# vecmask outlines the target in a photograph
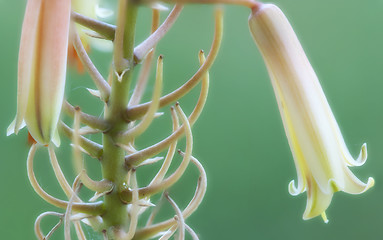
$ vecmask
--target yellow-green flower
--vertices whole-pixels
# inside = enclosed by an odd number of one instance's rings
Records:
[[[29,0],[27,5],[23,23],[19,52],[18,75],[17,110],[16,118],[8,129],[8,135],[12,133],[17,133],[26,124],[29,131],[33,138],[38,142],[45,145],[49,144],[57,131],[56,129],[61,109],[63,99],[66,75],[67,55],[71,4],[71,0]]]
[[[107,18],[113,15],[113,11],[106,8],[100,8],[100,0],[72,0],[72,10],[77,13],[93,19],[102,18]],[[88,36],[93,32],[79,24],[75,24],[82,44],[84,48],[87,52],[91,51],[91,45],[99,50],[110,51],[113,45],[107,41],[105,41],[95,38]],[[71,42],[70,41],[68,51],[68,61],[72,66],[76,67],[79,73],[84,73],[84,67],[76,51]]]
[[[72,0],[72,10],[76,12],[91,18],[96,18],[96,5],[98,4],[99,0]],[[79,73],[83,73],[84,71],[84,67],[78,55],[71,42],[69,43],[68,54],[68,62],[72,65],[74,65]],[[81,41],[86,51],[90,51],[89,39],[90,37],[86,34],[85,30],[86,30],[83,26],[76,24],[76,27],[78,30]]]
[[[307,190],[307,206],[303,218],[308,219],[321,215],[327,223],[325,212],[329,205],[334,192],[341,191],[353,194],[358,194],[362,193],[374,185],[374,180],[370,177],[367,183],[363,183],[350,171],[349,167],[362,165],[367,157],[366,143],[363,145],[359,156],[355,161],[346,146],[337,123],[324,94],[317,77],[308,60],[289,22],[281,10],[273,4],[259,4],[253,11],[249,19],[250,31],[263,57],[269,73],[278,104],[287,137],[295,162],[298,178],[297,187],[293,181],[289,183],[289,192],[294,196]]]

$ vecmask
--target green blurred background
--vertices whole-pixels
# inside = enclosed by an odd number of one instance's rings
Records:
[[[285,135],[270,82],[264,65],[248,30],[247,19],[250,11],[243,7],[225,6],[225,23],[223,44],[217,60],[211,71],[210,95],[204,112],[193,130],[195,145],[192,153],[203,163],[208,174],[208,192],[198,211],[186,221],[204,239],[383,239],[383,160],[382,120],[383,88],[383,1],[329,0],[274,0],[289,18],[318,76],[352,154],[357,156],[363,143],[367,141],[369,158],[363,167],[354,168],[353,172],[365,182],[370,175],[376,179],[376,185],[364,194],[355,196],[337,192],[327,212],[330,222],[324,225],[320,217],[307,221],[301,220],[306,202],[306,195],[290,196],[287,190],[288,183],[296,177],[295,167]],[[5,137],[6,129],[16,113],[16,94],[17,56],[21,25],[25,7],[25,0],[12,1],[0,0],[1,47],[0,66],[2,80],[0,91],[2,113],[0,123],[1,152],[0,175],[1,192],[0,205],[0,239],[34,239],[33,226],[34,220],[41,212],[57,209],[43,202],[33,191],[27,179],[25,162],[28,150],[25,129],[17,136]],[[193,5],[186,7],[174,27],[158,46],[157,53],[165,56],[164,91],[168,92],[185,82],[198,67],[197,53],[200,48],[209,51],[213,33],[213,6]],[[72,104],[80,105],[84,111],[99,115],[102,107],[99,101],[89,96],[84,86],[93,87],[87,74],[78,75],[72,68],[69,72],[66,95]],[[47,191],[59,197],[64,198],[55,180],[45,152],[40,149],[35,165],[39,181]],[[170,132],[169,107],[162,109],[165,113],[137,142],[138,147],[143,148],[166,136]],[[194,193],[197,171],[191,165],[188,172],[176,186],[170,189],[170,194],[183,207]],[[141,41],[149,34],[150,12],[144,8],[140,11],[137,38],[137,42]],[[64,140],[62,148],[57,151],[65,173],[69,179],[73,179],[68,142]],[[110,54],[93,50],[91,55],[105,76],[110,62]],[[198,88],[180,102],[186,113],[190,113],[198,95]],[[160,164],[139,170],[141,184],[146,183]],[[96,161],[89,159],[89,166],[95,178],[99,171]],[[51,239],[64,239],[61,230]],[[145,99],[150,97],[152,90],[150,86]],[[164,204],[165,209],[171,211],[170,207]]]

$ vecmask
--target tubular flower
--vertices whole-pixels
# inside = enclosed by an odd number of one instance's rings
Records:
[[[307,205],[302,219],[309,219],[321,215],[326,223],[328,221],[324,212],[329,206],[334,192],[341,191],[353,194],[358,194],[362,193],[374,185],[374,180],[369,178],[367,184],[361,181],[347,168],[353,166],[360,166],[366,161],[367,155],[366,144],[363,145],[359,156],[355,161],[347,148],[338,126],[315,73],[310,64],[290,24],[284,14],[277,6],[270,4],[261,4],[254,9],[249,19],[249,26],[253,37],[262,55],[268,70],[276,97],[285,130],[295,163],[298,177],[297,187],[292,180],[289,185],[289,194],[296,195],[307,190]]]
[[[71,5],[71,0],[29,0],[27,5],[23,23],[19,52],[18,73],[17,112],[15,119],[8,129],[7,134],[17,133],[26,124],[29,131],[32,136],[38,143],[48,145],[52,139],[58,145],[58,138],[54,138],[57,134],[57,127],[63,99],[65,85],[67,54]]]
[[[72,0],[72,10],[77,13],[93,19],[102,18],[107,18],[113,15],[113,11],[99,6],[101,1],[102,0]],[[87,35],[92,32],[90,30],[84,27],[79,24],[76,24],[76,28],[78,31],[81,42],[84,48],[87,52],[91,52],[91,46],[97,48],[98,45],[101,45],[101,49],[105,48],[109,50],[110,46],[107,42],[100,41],[103,43],[100,43],[98,40]],[[76,51],[71,42],[70,43],[68,49],[68,61],[72,66],[76,67],[77,71],[80,73],[84,73],[84,67]]]
[[[96,18],[96,5],[98,4],[99,0],[72,0],[72,10],[88,17],[95,18]],[[83,73],[84,71],[84,67],[80,60],[78,55],[72,44],[70,44],[68,48],[68,61],[77,68],[78,73]],[[79,31],[79,35],[82,43],[87,52],[90,50],[89,40],[87,35],[84,31],[84,27],[80,26],[81,25],[76,24],[76,26]]]

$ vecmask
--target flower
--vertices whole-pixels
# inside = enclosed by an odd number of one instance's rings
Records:
[[[88,17],[94,18],[96,17],[95,8],[96,4],[98,4],[98,0],[72,0],[72,10]],[[68,52],[68,62],[75,66],[80,74],[84,72],[84,67],[76,51],[71,42],[69,43]],[[84,30],[86,29],[80,25],[76,24],[76,28],[78,29],[80,38],[82,43],[84,47],[87,52],[90,51],[89,38],[89,37]]]
[[[363,183],[352,173],[348,167],[353,166],[360,166],[366,161],[367,155],[366,143],[363,145],[359,156],[355,161],[347,148],[338,126],[315,73],[310,64],[289,22],[281,10],[273,4],[259,4],[253,11],[249,19],[249,26],[253,37],[262,55],[268,70],[276,97],[285,130],[295,163],[298,177],[298,183],[295,187],[294,180],[289,183],[289,194],[296,195],[307,190],[307,202],[306,209],[303,215],[303,219],[309,219],[321,215],[326,222],[328,221],[326,217],[325,212],[331,202],[334,192],[341,191],[353,194],[358,194],[362,193],[374,185],[374,180],[370,177],[367,183]]]
[[[104,18],[108,18],[113,15],[113,11],[107,8],[100,7],[101,0],[72,0],[72,9],[73,11],[91,19]],[[90,30],[83,26],[79,24],[75,24],[77,30],[79,34],[80,39],[86,52],[90,52],[91,49],[91,45],[99,50],[104,50],[109,51],[113,45],[109,42],[94,38],[90,37],[89,34],[97,35]],[[84,73],[84,67],[71,41],[68,48],[68,61],[71,65],[75,67],[80,74]]]
[[[57,130],[56,130],[62,105],[65,85],[67,54],[71,5],[71,0],[29,0],[27,5],[23,23],[19,52],[18,73],[17,112],[15,119],[8,128],[7,135],[17,133],[26,124],[29,131],[32,136],[38,143],[46,145],[52,140],[58,145]]]

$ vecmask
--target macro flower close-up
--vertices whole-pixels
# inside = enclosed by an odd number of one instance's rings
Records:
[[[367,158],[367,146],[363,144],[359,157],[355,160],[348,151],[338,125],[324,94],[317,77],[308,60],[292,28],[284,14],[277,6],[270,4],[264,4],[254,9],[249,21],[250,30],[262,54],[269,73],[288,140],[295,162],[298,178],[297,187],[294,180],[289,183],[289,194],[296,195],[307,190],[307,204],[303,219],[309,219],[322,214],[324,222],[328,221],[325,212],[331,201],[334,192],[341,191],[353,194],[358,194],[362,193],[374,185],[374,180],[370,177],[367,183],[363,183],[350,171],[348,167],[363,165]]]
[[[346,0],[301,1],[297,0],[161,0],[22,0],[18,1],[0,1],[2,38],[0,63],[2,76],[1,150],[3,159],[0,169],[2,239],[75,240],[178,240],[285,239],[290,240],[357,239],[379,239],[383,235],[382,220],[383,143],[382,139],[383,67],[383,30],[379,27],[383,20],[381,1],[373,0],[363,3]]]

